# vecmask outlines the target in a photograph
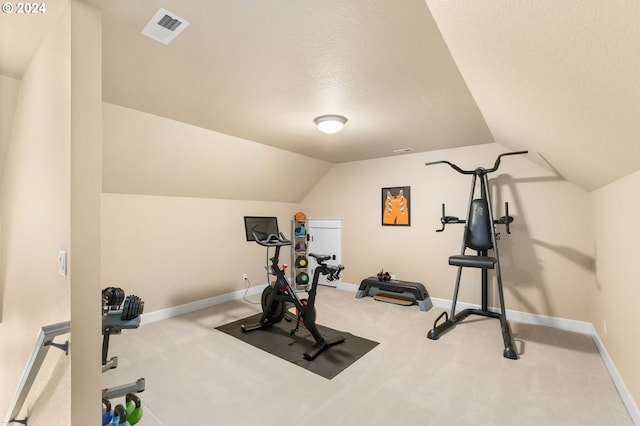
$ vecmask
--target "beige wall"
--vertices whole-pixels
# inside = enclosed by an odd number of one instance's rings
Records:
[[[101,128],[100,73],[101,64],[100,41],[100,15],[85,4],[74,0],[65,9],[54,28],[43,42],[20,83],[8,144],[6,164],[1,190],[2,247],[0,289],[3,315],[0,333],[3,355],[0,359],[0,368],[3,385],[0,389],[0,411],[4,418],[42,326],[71,319],[73,337],[59,336],[56,341],[71,340],[70,357],[55,349],[49,350],[18,418],[29,417],[29,425],[50,424],[53,413],[57,424],[80,424],[97,422],[99,417],[101,384],[100,351],[100,298],[99,261],[101,172],[100,141]],[[68,276],[58,275],[58,253],[61,249],[68,253]]]
[[[116,105],[104,103],[103,191],[109,193],[119,193],[223,199],[298,202],[331,167],[330,163],[257,143]]]
[[[243,215],[278,216],[281,229],[289,236],[290,219],[298,209],[298,202],[331,167],[329,163],[145,113],[103,102],[103,184],[102,207],[102,286],[120,286],[129,294],[136,294],[144,300],[146,313],[243,289],[242,273],[247,273],[252,285],[266,284],[265,263],[266,250],[256,244],[245,242]],[[289,262],[290,251],[284,248],[281,255],[282,262]]]
[[[640,376],[638,372],[638,359],[640,359],[640,321],[637,314],[637,306],[640,299],[640,282],[636,268],[640,263],[640,255],[636,244],[640,237],[640,230],[636,225],[640,202],[638,191],[640,187],[640,171],[630,175],[592,193],[596,242],[596,265],[595,308],[592,320],[599,335],[636,402],[640,402]]]
[[[14,112],[15,110],[20,81],[16,79],[7,77],[0,75],[0,184],[2,183],[5,160],[8,147]],[[4,292],[4,280],[0,275],[0,302],[2,300],[1,296]],[[3,312],[3,303],[0,303],[0,324],[2,322]],[[2,264],[2,244],[0,244],[0,264]],[[0,218],[0,240],[1,242],[2,225],[2,221]],[[3,201],[0,198],[0,203]]]
[[[447,214],[464,217],[471,178],[457,174],[445,165],[424,167],[426,161],[448,159],[467,168],[492,165],[497,155],[508,150],[498,145],[490,145],[335,165],[300,204],[119,194],[103,194],[102,214],[103,286],[118,285],[145,298],[148,312],[242,289],[242,272],[248,272],[253,283],[264,283],[264,252],[260,247],[244,242],[242,216],[247,215],[276,215],[288,235],[286,225],[292,213],[301,208],[312,218],[343,218],[343,258],[346,268],[342,281],[353,284],[385,267],[402,279],[424,282],[433,297],[451,299],[456,269],[447,265],[447,257],[459,251],[462,226],[451,226],[443,233],[434,232],[439,226],[441,203],[447,203]],[[508,309],[586,321],[590,321],[592,309],[593,267],[593,235],[588,193],[562,180],[523,157],[508,157],[503,162],[493,190],[495,205],[509,200],[511,214],[516,217],[511,236],[504,233],[500,245]],[[380,225],[381,187],[411,185],[412,227],[384,227]],[[479,300],[479,285],[463,285],[461,300],[472,302]],[[465,282],[476,283],[477,271],[469,270],[463,277]],[[496,216],[503,212],[501,204]]]
[[[123,194],[102,194],[102,277],[103,287],[112,286],[122,287],[127,294],[136,294],[145,301],[145,312],[150,312],[244,289],[242,274],[247,272],[250,282],[254,285],[266,283],[265,264],[266,250],[252,242],[245,242],[243,217],[247,215],[268,216],[277,216],[281,230],[290,236],[290,221],[297,208],[296,204],[271,202],[131,195]],[[282,263],[289,263],[290,250],[282,250],[281,257]]]
[[[34,347],[41,326],[69,320],[70,310],[70,279],[57,274],[57,258],[59,250],[70,250],[70,178],[69,174],[70,152],[70,9],[67,8],[52,31],[41,45],[21,81],[15,110],[1,190],[2,250],[2,281],[1,292],[3,315],[0,331],[1,356],[0,361],[0,415],[4,418],[19,381],[20,376]],[[68,423],[70,414],[70,359],[58,350],[50,350],[22,412],[29,411],[29,424],[48,424],[51,413],[55,413],[59,424]],[[67,335],[56,339],[64,341]]]
[[[20,81],[16,79],[0,75],[0,181],[2,175],[11,127]]]
[[[100,250],[101,230],[100,226],[101,180],[101,57],[101,16],[97,10],[80,1],[71,0],[71,128],[70,173],[71,177],[70,198],[70,244],[71,309],[70,316],[72,332],[71,361],[72,370],[71,381],[71,425],[94,424],[98,421],[101,408],[101,328],[101,317],[98,313],[101,308],[100,265],[101,261]]]
[[[456,269],[447,265],[448,256],[459,252],[463,227],[450,224],[442,234],[434,231],[440,227],[441,204],[446,203],[448,215],[465,218],[471,178],[457,173],[446,165],[424,166],[427,161],[448,160],[468,169],[492,166],[498,154],[509,150],[496,144],[464,148],[336,165],[302,202],[301,206],[310,217],[339,217],[343,219],[343,261],[346,267],[342,281],[356,284],[383,268],[392,272],[400,279],[423,282],[432,297],[452,299]],[[496,217],[504,213],[503,201],[510,202],[510,212],[515,218],[510,236],[499,226],[503,236],[499,244],[507,309],[585,321],[591,321],[593,274],[593,235],[588,193],[557,177],[523,157],[506,157],[492,183]],[[381,226],[381,187],[411,186],[411,227]],[[480,285],[462,285],[460,300],[475,303],[480,301]],[[463,282],[475,283],[479,281],[478,271],[467,269],[463,274]]]

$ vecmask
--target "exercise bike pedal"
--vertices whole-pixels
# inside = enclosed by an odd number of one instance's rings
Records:
[[[302,322],[303,323],[302,319],[299,315],[297,318],[295,329],[294,327],[290,332],[291,337],[292,336],[296,334],[299,330],[300,323]]]

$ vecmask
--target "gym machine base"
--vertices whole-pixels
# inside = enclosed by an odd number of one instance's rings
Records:
[[[427,333],[427,337],[432,340],[436,340],[470,315],[478,315],[500,320],[504,346],[503,357],[514,360],[518,359],[518,354],[514,347],[511,329],[506,316],[499,256],[497,241],[500,235],[496,233],[495,224],[505,225],[507,233],[510,233],[509,224],[515,219],[509,215],[508,203],[505,203],[505,215],[498,219],[494,219],[487,175],[498,170],[502,156],[526,154],[527,150],[500,154],[491,170],[479,167],[474,170],[465,170],[447,161],[426,162],[426,166],[441,163],[447,164],[459,173],[473,175],[470,192],[467,216],[466,221],[452,216],[446,216],[444,203],[442,207],[441,228],[436,232],[442,232],[447,224],[465,224],[465,228],[460,255],[449,256],[449,265],[458,267],[457,275],[450,316],[445,312],[436,318],[432,329]],[[455,314],[462,269],[466,267],[477,268],[481,270],[481,282],[482,300],[480,309],[467,309]],[[488,307],[488,269],[495,269],[500,305],[500,313],[491,311]],[[474,199],[476,184],[480,180],[480,198]],[[476,255],[466,255],[464,251],[468,248],[476,251]],[[443,316],[446,321],[437,325]],[[488,256],[488,250],[492,250],[493,256]]]

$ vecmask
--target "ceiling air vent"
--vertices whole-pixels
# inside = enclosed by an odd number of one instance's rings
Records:
[[[168,44],[191,24],[190,22],[163,8],[161,8],[151,19],[140,33],[164,44]]]
[[[415,150],[412,148],[401,148],[403,149],[399,149],[393,150],[393,153],[397,154],[408,153],[412,152]]]

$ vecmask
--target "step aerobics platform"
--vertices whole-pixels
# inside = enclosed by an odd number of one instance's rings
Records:
[[[355,297],[362,298],[369,295],[375,297],[377,294],[379,299],[386,301],[395,297],[401,300],[406,300],[408,296],[417,303],[421,311],[427,311],[433,307],[431,300],[424,285],[420,283],[395,280],[385,281],[380,281],[375,277],[370,277],[361,281],[360,285]]]

